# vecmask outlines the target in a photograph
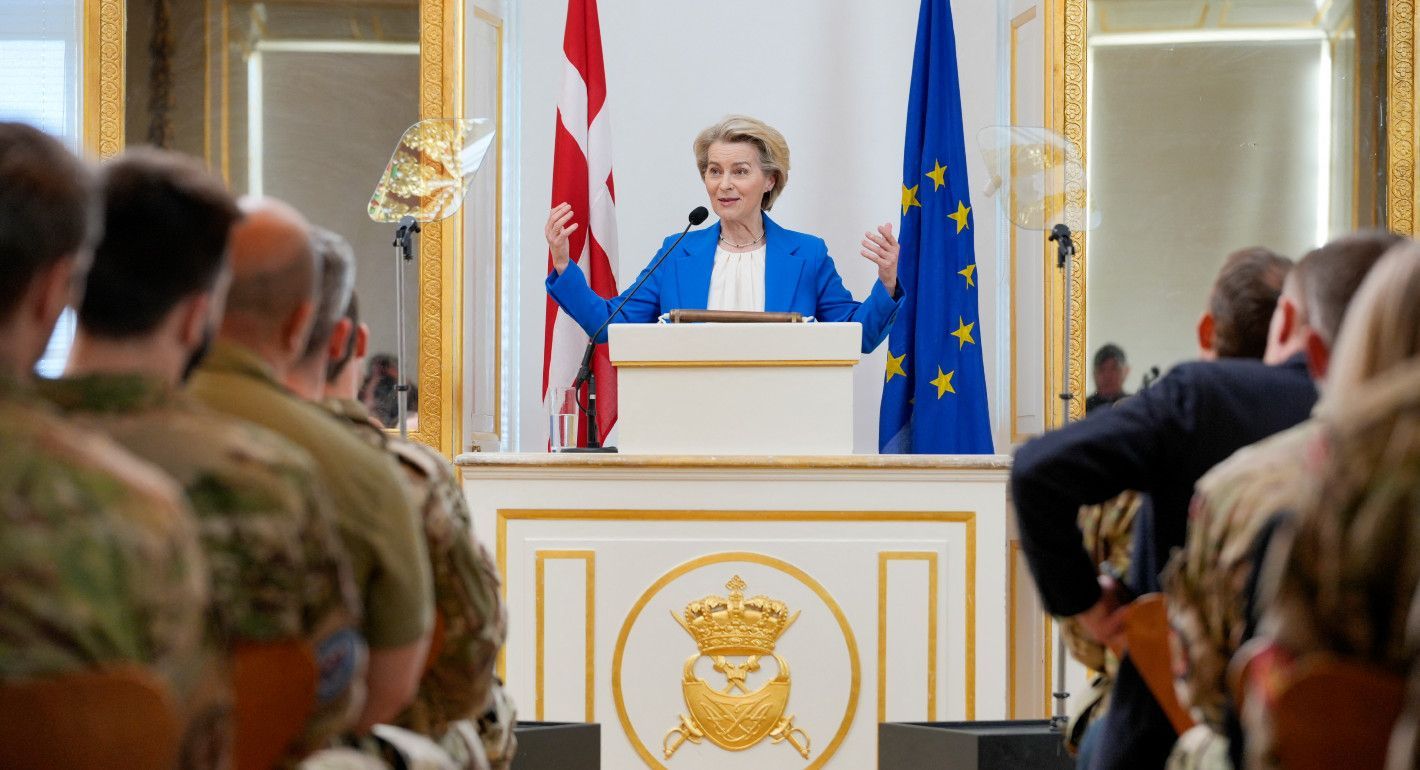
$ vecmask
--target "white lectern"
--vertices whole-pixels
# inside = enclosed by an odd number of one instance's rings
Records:
[[[844,455],[853,453],[853,367],[860,359],[861,329],[858,323],[700,323],[663,325],[612,324],[609,331],[610,360],[618,369],[618,423],[620,452],[640,454],[725,454]]]

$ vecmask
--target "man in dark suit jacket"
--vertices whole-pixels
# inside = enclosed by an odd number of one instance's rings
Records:
[[[1085,420],[1022,445],[1016,455],[1010,480],[1022,547],[1047,610],[1058,616],[1074,616],[1097,640],[1108,643],[1121,635],[1122,609],[1130,594],[1158,590],[1160,571],[1172,549],[1183,545],[1194,484],[1206,471],[1238,449],[1307,419],[1318,394],[1308,373],[1305,351],[1310,321],[1336,327],[1363,272],[1398,238],[1390,234],[1374,233],[1345,237],[1307,255],[1289,275],[1273,318],[1265,364],[1247,359],[1180,364],[1149,389]],[[1091,768],[1162,768],[1177,735],[1127,657],[1121,665]],[[1129,589],[1101,575],[1084,550],[1076,519],[1080,506],[1102,502],[1129,488],[1149,493],[1150,502],[1137,519]]]

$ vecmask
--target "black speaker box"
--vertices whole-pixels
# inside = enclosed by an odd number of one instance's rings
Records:
[[[1033,721],[883,723],[879,725],[878,770],[1074,770],[1074,760],[1064,748],[1060,734],[1051,730],[1049,720]]]
[[[516,723],[514,732],[518,742],[517,752],[511,765],[512,770],[600,770],[600,725],[595,723],[521,722]]]

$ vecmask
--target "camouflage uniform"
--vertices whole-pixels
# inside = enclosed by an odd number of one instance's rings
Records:
[[[1204,475],[1196,485],[1184,549],[1174,556],[1165,575],[1170,620],[1175,636],[1175,670],[1181,673],[1178,686],[1182,703],[1214,731],[1222,732],[1230,702],[1226,676],[1229,663],[1241,644],[1249,620],[1245,601],[1255,570],[1252,551],[1262,528],[1277,512],[1297,510],[1314,496],[1321,457],[1313,450],[1320,436],[1319,422],[1312,419],[1239,451]]]
[[[363,610],[361,631],[371,651],[402,647],[419,642],[432,628],[432,594],[429,559],[416,516],[404,491],[396,463],[355,438],[320,407],[296,396],[277,381],[270,366],[249,348],[219,339],[190,381],[189,392],[201,402],[217,411],[257,424],[280,435],[307,451],[316,463],[318,476],[333,502],[338,533],[346,548]]]
[[[1420,443],[1420,363],[1412,363],[1368,382],[1365,391],[1346,394],[1351,401],[1324,412],[1326,450],[1330,457],[1311,503],[1301,508],[1289,531],[1278,534],[1263,566],[1264,590],[1272,590],[1260,631],[1297,658],[1318,652],[1361,661],[1406,677],[1415,658],[1404,633],[1420,574]],[[1262,767],[1273,763],[1268,715],[1251,707],[1242,714],[1249,737],[1248,757]]]
[[[0,377],[0,514],[5,522],[0,544],[0,680],[19,680],[87,670],[108,664],[134,663],[153,671],[169,688],[185,728],[183,755],[184,767],[211,767],[222,760],[229,735],[229,694],[212,650],[204,645],[203,620],[210,607],[206,566],[191,513],[170,479],[101,436],[76,428],[35,403],[34,393]]]
[[[362,439],[398,458],[421,515],[432,563],[437,623],[434,650],[414,701],[396,723],[417,733],[442,739],[454,753],[461,754],[458,733],[449,729],[458,721],[476,719],[492,710],[513,717],[507,696],[492,694],[501,687],[492,675],[497,655],[506,635],[506,614],[499,596],[499,578],[492,559],[474,537],[468,502],[451,466],[432,448],[387,433],[373,422],[364,405],[352,400],[330,399],[324,405],[347,423]],[[502,757],[505,764],[492,764],[496,769],[511,761],[511,729],[499,730],[496,721],[478,733],[484,737],[489,758]]]
[[[111,436],[133,453],[163,469],[184,486],[196,516],[212,580],[213,610],[209,632],[228,651],[242,644],[297,639],[307,640],[320,665],[317,704],[302,741],[292,747],[291,760],[315,749],[346,728],[363,699],[363,643],[355,630],[359,609],[346,553],[336,534],[333,516],[316,480],[313,462],[304,451],[273,433],[213,411],[151,379],[136,375],[105,374],[77,377],[45,384],[40,391],[77,421]]]
[[[1128,575],[1131,562],[1133,524],[1145,498],[1144,493],[1128,490],[1103,503],[1080,507],[1077,519],[1084,546],[1094,564],[1107,566],[1114,576]],[[1089,690],[1074,700],[1073,712],[1065,736],[1066,746],[1073,752],[1077,751],[1089,725],[1101,719],[1108,709],[1113,680],[1117,673],[1119,661],[1111,650],[1088,636],[1079,621],[1072,617],[1059,619],[1062,637],[1072,657],[1086,667],[1100,673],[1090,681]]]

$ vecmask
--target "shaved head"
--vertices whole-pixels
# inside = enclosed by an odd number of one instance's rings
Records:
[[[232,229],[230,245],[232,283],[227,302],[227,316],[252,331],[276,334],[282,325],[301,305],[314,300],[319,276],[319,263],[311,245],[310,226],[301,214],[289,205],[273,199],[248,199],[241,202],[245,217]],[[253,342],[265,342],[269,340],[249,340]]]

